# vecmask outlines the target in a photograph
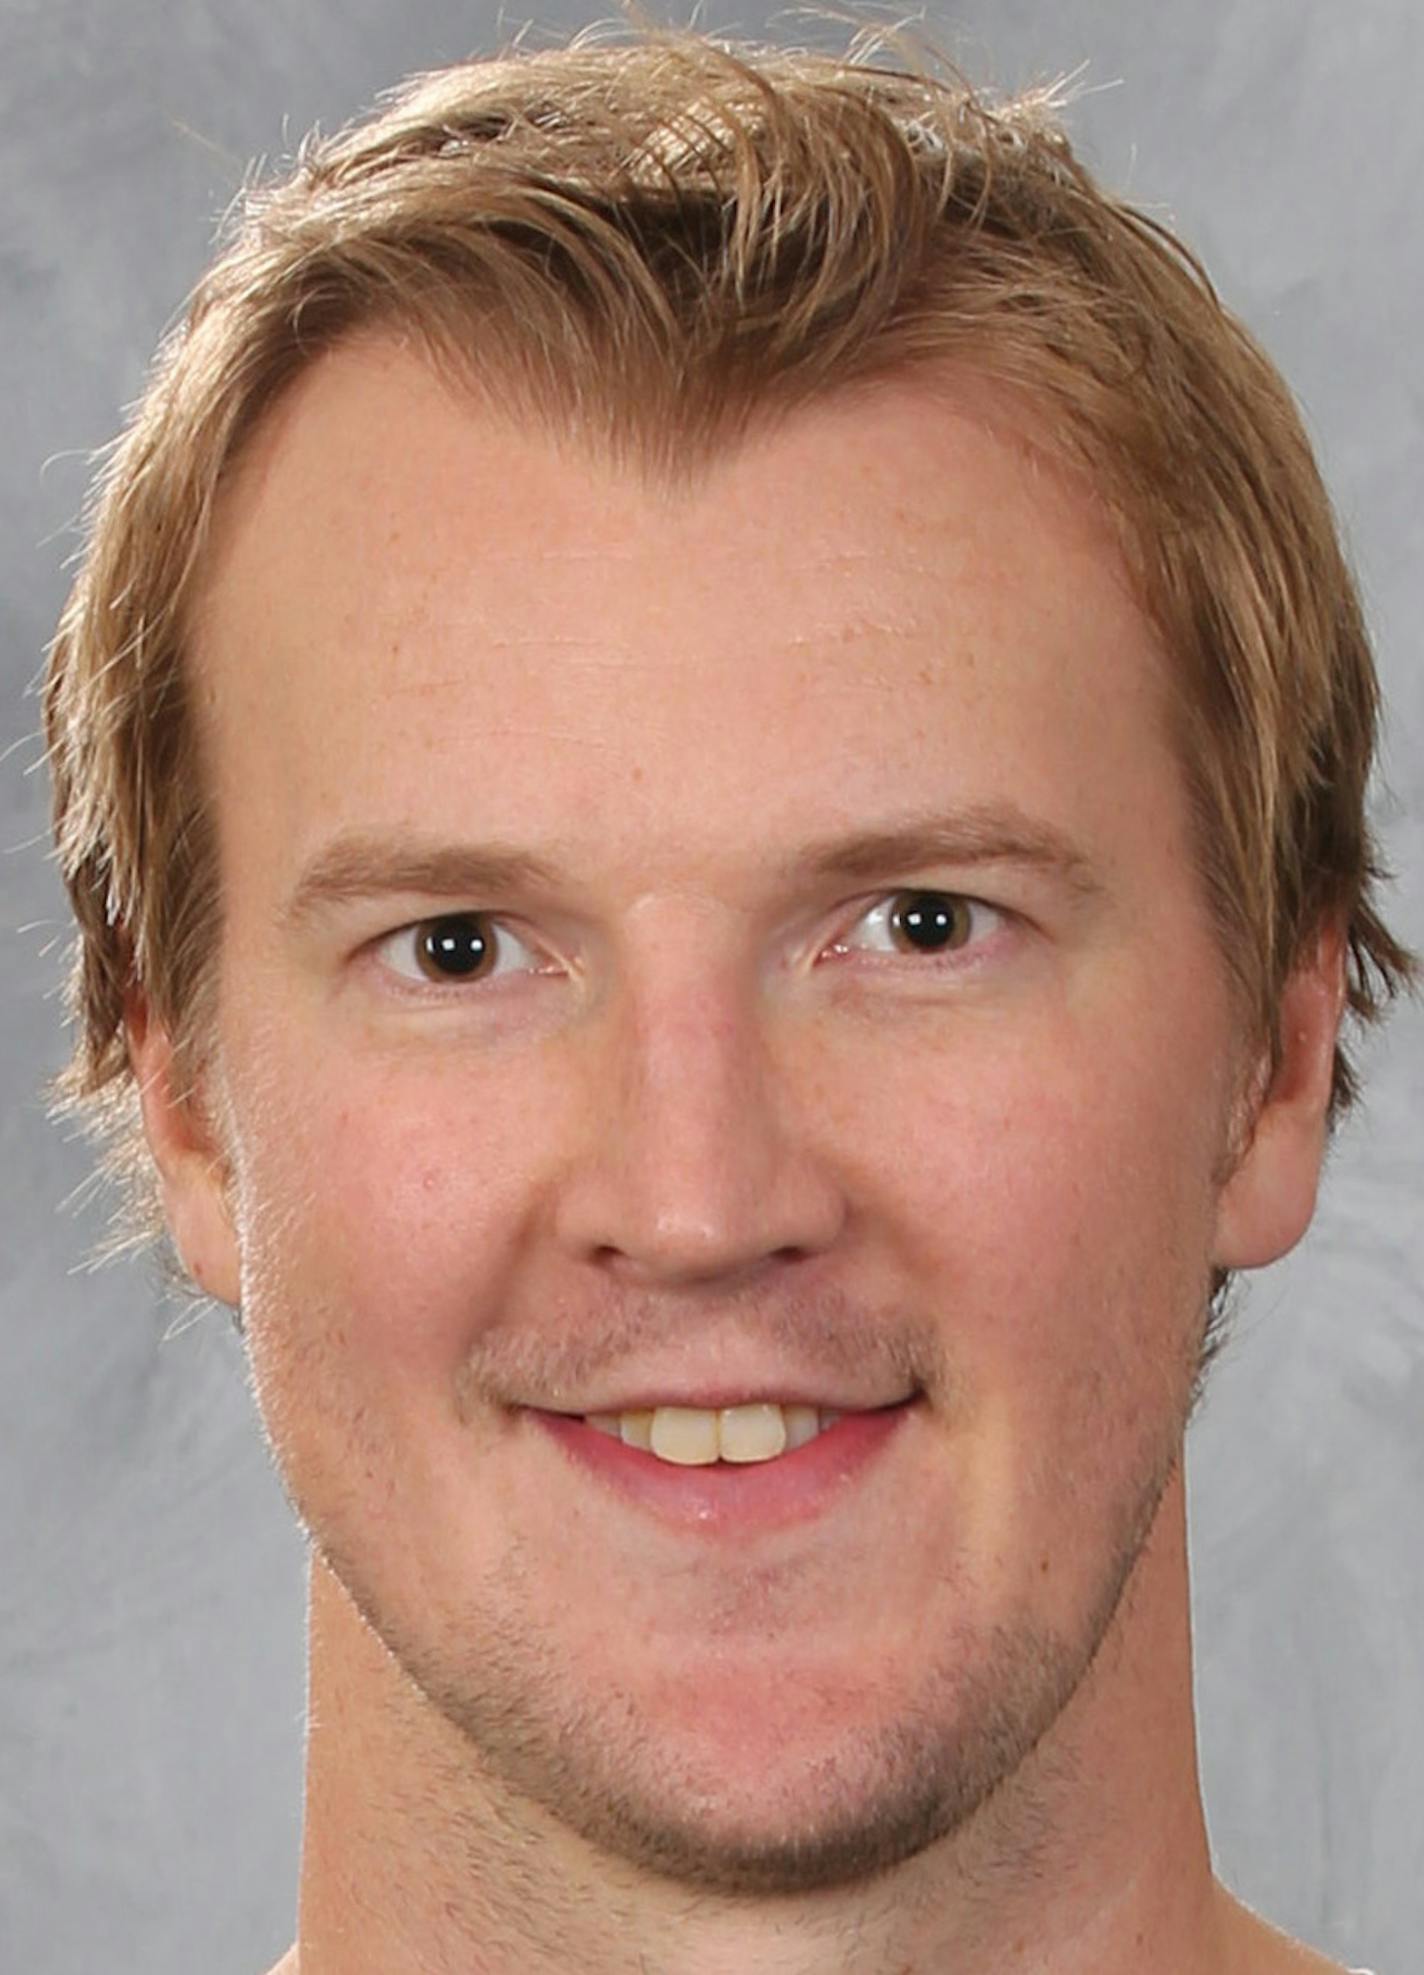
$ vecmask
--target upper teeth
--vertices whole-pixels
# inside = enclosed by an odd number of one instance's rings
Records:
[[[750,1403],[715,1410],[669,1405],[646,1410],[586,1415],[588,1425],[676,1465],[705,1465],[719,1461],[750,1463],[765,1461],[804,1445],[840,1417],[839,1413],[802,1404]]]

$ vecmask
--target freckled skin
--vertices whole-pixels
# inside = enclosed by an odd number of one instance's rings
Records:
[[[1302,979],[1296,1043],[1253,1149],[1224,1188],[1221,1170],[1247,1055],[1192,862],[1183,789],[1167,738],[1162,658],[1089,493],[1045,465],[983,388],[902,386],[802,415],[672,501],[453,398],[409,356],[372,344],[315,365],[260,433],[224,509],[199,636],[225,900],[218,1057],[231,1198],[151,1102],[176,1236],[244,1310],[258,1396],[285,1485],[314,1540],[312,1731],[302,1917],[302,1975],[397,1967],[559,1968],[721,1970],[1265,1971],[1300,1966],[1213,1882],[1196,1795],[1181,1450],[1211,1267],[1269,1260],[1303,1231],[1313,1198],[1339,970]],[[603,1495],[515,1407],[633,1371],[715,1373],[753,1348],[863,1379],[866,1398],[899,1396],[908,1366],[925,1396],[882,1460],[822,1519],[741,1547],[696,1542]],[[568,870],[556,894],[467,899],[518,937],[500,977],[443,999],[395,979],[375,943],[449,902],[370,900],[293,932],[281,905],[322,843],[351,828],[538,847]],[[802,845],[931,810],[1008,803],[1073,838],[1096,877],[1090,899],[1043,870],[937,867],[811,890],[786,873]],[[897,886],[969,892],[994,908],[953,968],[871,945],[864,915]]]

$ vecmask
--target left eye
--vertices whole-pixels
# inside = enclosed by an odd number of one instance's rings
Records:
[[[460,913],[427,920],[398,929],[378,942],[374,952],[401,979],[438,985],[457,985],[488,980],[510,971],[532,971],[538,964],[537,958],[524,943],[483,913]]]
[[[856,927],[868,929],[870,937],[857,937],[854,930],[835,942],[835,951],[854,949],[933,955],[957,952],[988,933],[1001,916],[991,905],[961,895],[937,891],[913,890],[893,893],[856,921]]]

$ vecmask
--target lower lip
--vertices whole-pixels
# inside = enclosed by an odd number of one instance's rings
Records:
[[[625,1443],[575,1417],[531,1409],[528,1416],[552,1437],[565,1454],[628,1499],[675,1526],[712,1533],[732,1531],[743,1534],[805,1522],[827,1511],[877,1461],[917,1403],[909,1401],[871,1412],[846,1414],[804,1446],[765,1462],[681,1467]]]

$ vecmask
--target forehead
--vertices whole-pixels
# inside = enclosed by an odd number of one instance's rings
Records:
[[[222,504],[194,641],[223,841],[257,855],[252,791],[262,788],[268,851],[309,849],[314,833],[370,822],[517,833],[543,804],[542,829],[615,828],[608,798],[643,860],[658,842],[729,843],[755,813],[759,829],[820,833],[903,791],[907,799],[986,801],[1051,765],[1081,785],[1160,726],[1161,663],[1100,504],[1037,445],[1020,409],[973,380],[908,381],[834,399],[765,429],[674,493],[540,433],[517,429],[397,346],[370,340],[313,364],[257,433]]]
[[[1085,557],[1121,574],[1111,522],[1084,475],[1069,468],[1050,445],[1046,414],[985,379],[947,366],[840,392],[807,408],[754,421],[750,433],[672,486],[582,448],[576,433],[524,427],[500,415],[495,388],[478,396],[443,377],[410,349],[378,336],[354,339],[310,364],[257,428],[220,503],[208,592],[222,591],[224,570],[239,541],[246,571],[261,563],[272,583],[303,592],[317,608],[334,585],[346,597],[357,579],[364,599],[408,614],[421,578],[447,588],[477,546],[471,594],[495,601],[494,576],[506,586],[531,564],[580,564],[610,592],[624,590],[620,561],[639,548],[646,551],[637,604],[657,600],[649,580],[660,561],[675,580],[732,560],[819,583],[829,552],[868,595],[878,572],[880,600],[916,572],[938,587],[967,552],[980,564],[988,547],[1002,570],[1039,553]],[[1019,520],[1030,506],[1033,540],[1016,556],[1000,525],[1008,509]],[[304,559],[317,536],[349,553],[353,566],[336,570]]]

